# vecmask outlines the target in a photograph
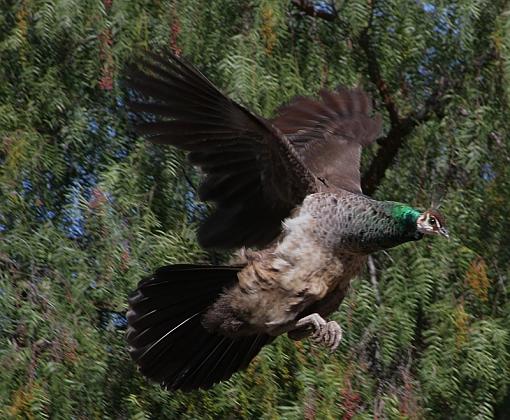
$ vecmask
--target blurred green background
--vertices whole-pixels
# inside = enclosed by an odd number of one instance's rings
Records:
[[[510,340],[509,336],[510,184],[509,102],[510,96],[510,25],[508,1],[337,0],[334,4],[338,15],[329,21],[310,11],[330,10],[323,0],[303,3],[278,0],[0,0],[0,413],[2,418],[53,419],[143,419],[147,418],[222,419],[471,419],[510,418]],[[206,392],[169,394],[140,376],[127,354],[122,331],[127,296],[141,278],[160,265],[177,262],[222,261],[228,256],[199,249],[194,230],[208,208],[197,202],[195,190],[199,176],[176,150],[147,144],[133,134],[121,80],[127,61],[144,50],[164,48],[182,52],[227,94],[268,118],[295,95],[315,95],[320,88],[361,85],[372,94],[385,121],[381,142],[365,151],[363,166],[365,187],[375,198],[407,202],[423,208],[440,199],[452,237],[450,241],[427,239],[374,255],[365,273],[353,282],[350,293],[335,317],[344,328],[344,340],[334,356],[307,341],[295,343],[282,336],[255,358],[248,370]]]

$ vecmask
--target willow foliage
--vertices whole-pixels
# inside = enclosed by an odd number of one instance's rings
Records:
[[[0,0],[0,325],[0,412],[7,418],[277,418],[293,419],[450,418],[503,418],[510,410],[510,309],[508,287],[510,252],[510,160],[508,118],[510,91],[510,35],[509,10],[503,1],[469,0],[454,1],[354,0],[336,2],[339,18],[331,22],[304,15],[290,1],[178,0]],[[181,153],[145,144],[133,134],[121,81],[125,64],[143,50],[168,48],[181,51],[228,94],[265,116],[271,117],[279,105],[298,95],[314,95],[323,87],[363,85],[373,96],[385,119],[385,135],[409,116],[410,129],[403,134],[396,157],[379,184],[375,197],[427,206],[440,197],[452,236],[450,242],[427,240],[374,255],[371,268],[356,281],[336,317],[346,331],[340,350],[333,356],[306,341],[294,343],[283,336],[264,350],[244,372],[206,392],[168,394],[140,377],[127,355],[120,327],[128,293],[142,277],[161,264],[190,261],[222,261],[226,256],[202,251],[195,242],[195,227],[207,209],[196,201],[197,174],[184,161]],[[376,145],[362,158],[365,172],[379,151]],[[392,119],[391,106],[398,110],[400,121]]]

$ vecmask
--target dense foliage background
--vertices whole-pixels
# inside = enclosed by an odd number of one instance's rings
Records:
[[[510,418],[510,303],[509,299],[510,221],[510,150],[508,121],[510,93],[510,12],[506,1],[336,0],[338,15],[333,21],[306,15],[294,2],[278,0],[0,0],[0,411],[2,418],[258,418],[313,419],[432,418],[469,419]],[[295,343],[282,336],[260,354],[245,372],[207,392],[168,394],[139,376],[125,351],[122,327],[127,295],[142,276],[165,263],[219,260],[225,256],[202,252],[195,242],[195,226],[206,209],[194,200],[197,175],[176,151],[146,144],[131,132],[120,76],[127,61],[139,51],[166,47],[182,52],[224,90],[262,115],[270,117],[278,106],[298,94],[314,94],[323,87],[364,85],[373,95],[386,121],[380,143],[364,153],[364,189],[378,198],[407,202],[425,208],[440,198],[451,232],[452,240],[429,239],[374,255],[365,274],[353,282],[351,292],[335,317],[344,327],[346,337],[334,356],[306,341]]]

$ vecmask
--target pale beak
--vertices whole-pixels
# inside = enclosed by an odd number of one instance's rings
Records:
[[[448,239],[450,238],[449,233],[447,229],[443,227],[442,226],[439,230],[440,235],[441,235]]]

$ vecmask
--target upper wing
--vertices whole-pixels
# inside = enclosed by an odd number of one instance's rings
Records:
[[[267,121],[252,114],[246,109],[225,96],[195,68],[177,56],[170,54],[166,57],[148,55],[129,71],[128,86],[143,98],[129,103],[132,111],[152,114],[152,119],[138,127],[139,132],[155,143],[173,145],[189,152],[189,160],[200,167],[207,174],[199,190],[200,199],[217,202],[216,208],[199,230],[199,242],[206,247],[233,248],[243,246],[262,246],[272,241],[281,232],[281,222],[295,206],[301,203],[305,196],[315,191],[315,178],[306,168],[287,138]]]
[[[314,175],[340,188],[356,193],[361,193],[360,176],[360,164],[361,148],[373,142],[380,132],[382,123],[382,119],[380,115],[371,116],[372,108],[371,101],[367,94],[359,89],[348,90],[344,88],[340,88],[333,92],[320,91],[320,99],[298,97],[288,105],[279,109],[277,117],[272,121],[289,139],[292,144],[299,153],[304,163]]]

